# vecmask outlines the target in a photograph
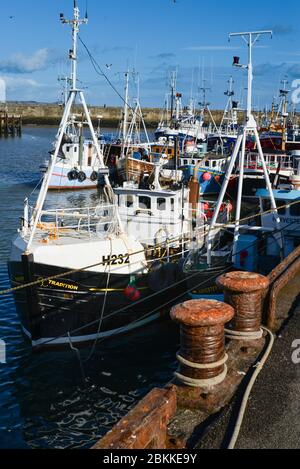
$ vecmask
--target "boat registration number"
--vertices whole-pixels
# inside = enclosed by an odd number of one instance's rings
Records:
[[[130,263],[129,256],[130,258],[129,254],[118,254],[120,255],[115,255],[103,256],[102,260],[104,265],[122,265],[126,264],[128,265]]]

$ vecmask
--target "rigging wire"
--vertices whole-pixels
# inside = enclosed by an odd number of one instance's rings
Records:
[[[110,280],[111,276],[111,265],[107,263],[106,267],[110,268],[109,269],[107,277],[106,286],[104,297],[102,304],[101,312],[98,329],[96,334],[96,338],[91,349],[90,353],[88,357],[85,361],[88,362],[92,357],[93,356],[97,346],[100,333],[104,317],[105,310],[107,302],[108,290]],[[110,237],[111,255],[112,255],[113,250],[112,241]],[[106,273],[106,269],[105,272],[103,273]]]
[[[128,106],[131,111],[141,119],[143,120],[143,115],[142,115],[127,102],[109,78],[105,73],[97,61],[93,56],[88,47],[79,35],[78,34],[78,38],[88,55],[92,65],[97,75],[104,77],[107,82],[114,91],[126,106]]]

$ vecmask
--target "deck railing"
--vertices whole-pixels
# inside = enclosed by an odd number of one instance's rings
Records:
[[[117,221],[116,214],[116,206],[112,205],[100,205],[95,207],[47,209],[42,211],[38,227],[39,232],[45,232],[57,238],[75,236],[85,236],[92,237],[101,234],[108,234],[116,228]]]

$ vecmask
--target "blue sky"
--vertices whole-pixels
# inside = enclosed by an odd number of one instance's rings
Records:
[[[123,93],[122,74],[129,65],[140,73],[140,92],[142,106],[158,106],[163,104],[168,74],[172,69],[178,69],[178,87],[187,102],[192,90],[196,98],[200,77],[204,75],[210,88],[208,98],[213,108],[223,107],[225,103],[224,93],[230,74],[234,76],[237,98],[243,95],[246,82],[243,72],[231,68],[233,55],[240,55],[242,63],[246,57],[246,49],[239,38],[228,42],[228,33],[253,29],[274,29],[273,41],[266,37],[261,40],[254,52],[255,72],[254,95],[254,105],[261,107],[270,103],[278,91],[281,81],[287,74],[290,81],[300,78],[300,29],[299,25],[300,5],[298,1],[252,0],[250,12],[242,0],[212,1],[190,0],[88,0],[89,24],[81,28],[81,36],[116,87]],[[7,81],[7,96],[9,100],[31,100],[52,102],[58,100],[60,91],[57,76],[68,71],[67,52],[70,46],[70,30],[59,23],[59,14],[62,10],[68,18],[72,13],[72,0],[2,0],[0,22],[1,47],[0,54],[0,76]],[[92,104],[120,105],[121,101],[108,85],[103,78],[96,75],[82,47],[80,51],[79,77],[87,87],[87,99]],[[137,94],[134,79],[131,86],[131,98]],[[86,0],[78,0],[84,15]],[[108,70],[105,64],[112,65]]]

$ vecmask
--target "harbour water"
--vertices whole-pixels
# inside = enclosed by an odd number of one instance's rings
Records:
[[[0,339],[6,342],[7,364],[0,364],[0,448],[80,448],[89,447],[103,435],[153,387],[163,385],[170,379],[176,366],[175,353],[178,347],[178,329],[169,321],[159,322],[125,336],[101,342],[91,356],[91,347],[80,351],[80,360],[74,351],[33,353],[22,333],[11,294],[0,297]],[[40,177],[39,168],[46,158],[57,128],[26,127],[21,138],[11,139],[0,139],[0,234],[0,291],[9,287],[6,263],[9,253],[11,240],[15,233],[21,216],[24,198],[33,190]],[[86,199],[98,197],[95,191],[82,191],[85,193],[51,194],[53,202],[64,199],[68,206],[85,203]]]

